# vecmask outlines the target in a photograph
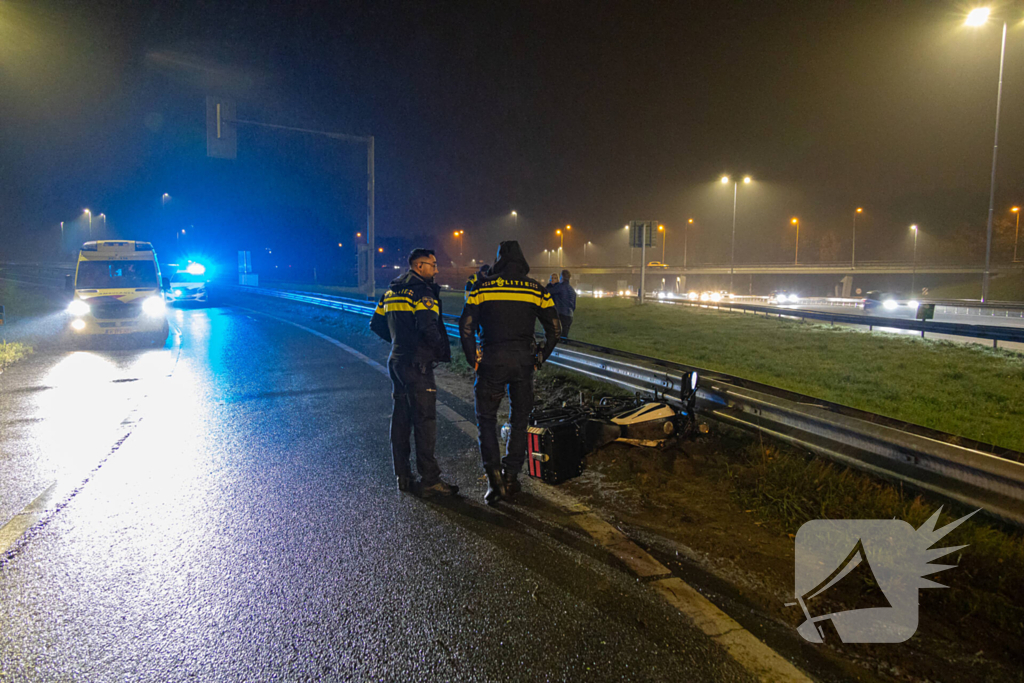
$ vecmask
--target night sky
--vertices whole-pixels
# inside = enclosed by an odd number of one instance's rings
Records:
[[[355,231],[365,229],[365,152],[360,147],[308,136],[240,129],[237,161],[205,158],[205,95],[233,95],[241,118],[376,137],[378,242],[389,248],[418,240],[458,258],[452,230],[466,230],[465,257],[491,258],[498,239],[520,238],[529,258],[558,245],[555,228],[573,224],[566,261],[579,264],[584,240],[595,244],[590,261],[624,260],[625,222],[650,218],[669,226],[668,263],[682,261],[682,223],[693,217],[690,260],[727,262],[733,191],[716,182],[722,173],[751,174],[756,182],[739,190],[737,262],[783,261],[793,256],[792,215],[801,218],[801,258],[816,259],[829,232],[837,241],[839,258],[848,258],[854,207],[866,210],[858,225],[858,257],[884,260],[909,259],[910,223],[920,224],[923,257],[964,256],[953,235],[985,236],[1001,25],[965,29],[962,19],[972,5],[941,1],[627,2],[398,3],[394,2],[0,2],[0,261],[57,255],[60,220],[66,221],[69,242],[81,241],[85,206],[110,217],[104,237],[152,238],[163,252],[198,250],[230,255],[235,249],[276,250],[295,258],[351,249]],[[997,218],[1008,222],[1010,205],[1024,201],[1024,29],[1019,8],[1009,19],[996,205]],[[174,233],[187,228],[184,248]]]

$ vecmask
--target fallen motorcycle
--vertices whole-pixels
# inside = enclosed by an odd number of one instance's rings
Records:
[[[694,405],[696,399],[697,375],[694,371],[690,376],[689,391],[677,408],[657,396],[638,395],[628,399],[607,397],[594,402],[581,399],[578,403],[553,407],[543,405],[535,407],[529,419],[527,446],[528,475],[556,485],[581,474],[586,467],[586,456],[599,448],[616,441],[650,447],[663,447],[672,442],[690,437],[696,428]],[[507,442],[510,424],[502,426],[502,439]]]

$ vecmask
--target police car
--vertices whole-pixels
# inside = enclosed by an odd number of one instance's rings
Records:
[[[167,291],[167,300],[172,303],[178,302],[208,303],[207,281],[206,270],[204,266],[198,263],[191,263],[184,269],[177,270],[170,278],[170,285]]]

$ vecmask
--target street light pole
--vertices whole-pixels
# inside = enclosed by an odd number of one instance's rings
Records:
[[[855,255],[856,233],[856,226],[857,216],[862,213],[863,209],[858,207],[854,212],[853,221],[853,239],[852,243],[851,264],[851,269],[855,268]]]
[[[585,241],[583,253],[584,259],[583,257],[584,265],[588,264],[586,254],[587,250],[587,246],[592,244],[590,241],[586,242]]]
[[[731,294],[734,290],[734,265],[735,243],[736,222],[737,210],[738,186],[738,182],[734,182],[734,196],[733,211],[732,228],[731,245],[730,268],[730,282],[729,291]]]
[[[1021,209],[1018,205],[1010,210],[1017,214],[1017,226],[1014,230],[1014,263],[1017,263],[1017,240],[1020,236],[1021,230]]]
[[[917,224],[910,226],[914,234],[913,264],[912,272],[912,276],[911,297],[915,296],[916,286],[916,259],[917,241],[919,230]]]
[[[694,219],[690,218],[684,226],[684,251],[683,268],[685,269],[687,266],[687,240],[688,226],[694,224]]]
[[[796,245],[795,254],[794,265],[798,265],[799,238],[799,226],[800,228],[799,220],[796,216],[791,219],[791,223],[796,225]]]
[[[731,245],[730,268],[730,293],[733,289],[735,252],[735,239],[736,225],[737,207],[738,187],[739,181],[734,181],[734,196],[733,209],[732,232]],[[746,176],[742,179],[744,184],[750,184],[751,180],[750,176]],[[727,184],[731,178],[724,176],[720,179],[723,184]]]
[[[667,239],[667,231],[664,225],[659,225],[658,228],[659,232],[663,232],[664,234],[662,239],[663,243],[663,257],[661,261],[662,265],[666,263],[665,259]]]
[[[994,211],[994,202],[996,175],[1002,86],[1004,68],[1007,25],[1004,20],[1002,30],[999,74],[997,92],[996,114],[991,172],[990,179],[990,201],[986,231],[986,248],[985,265],[982,286],[982,302],[986,301],[988,297],[990,274],[990,269],[992,234]],[[977,27],[986,23],[991,12],[989,8],[976,8],[969,13],[966,21],[966,25]]]
[[[514,220],[514,226],[517,230],[518,224],[518,215],[517,211],[514,210],[510,213]]]

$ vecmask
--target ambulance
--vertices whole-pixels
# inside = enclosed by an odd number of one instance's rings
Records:
[[[80,337],[105,335],[130,335],[134,338],[160,345],[166,342],[169,330],[160,269],[154,249],[149,242],[120,240],[86,241],[79,252],[75,273],[69,277],[68,289],[74,290],[72,300],[67,309],[70,333]]]

